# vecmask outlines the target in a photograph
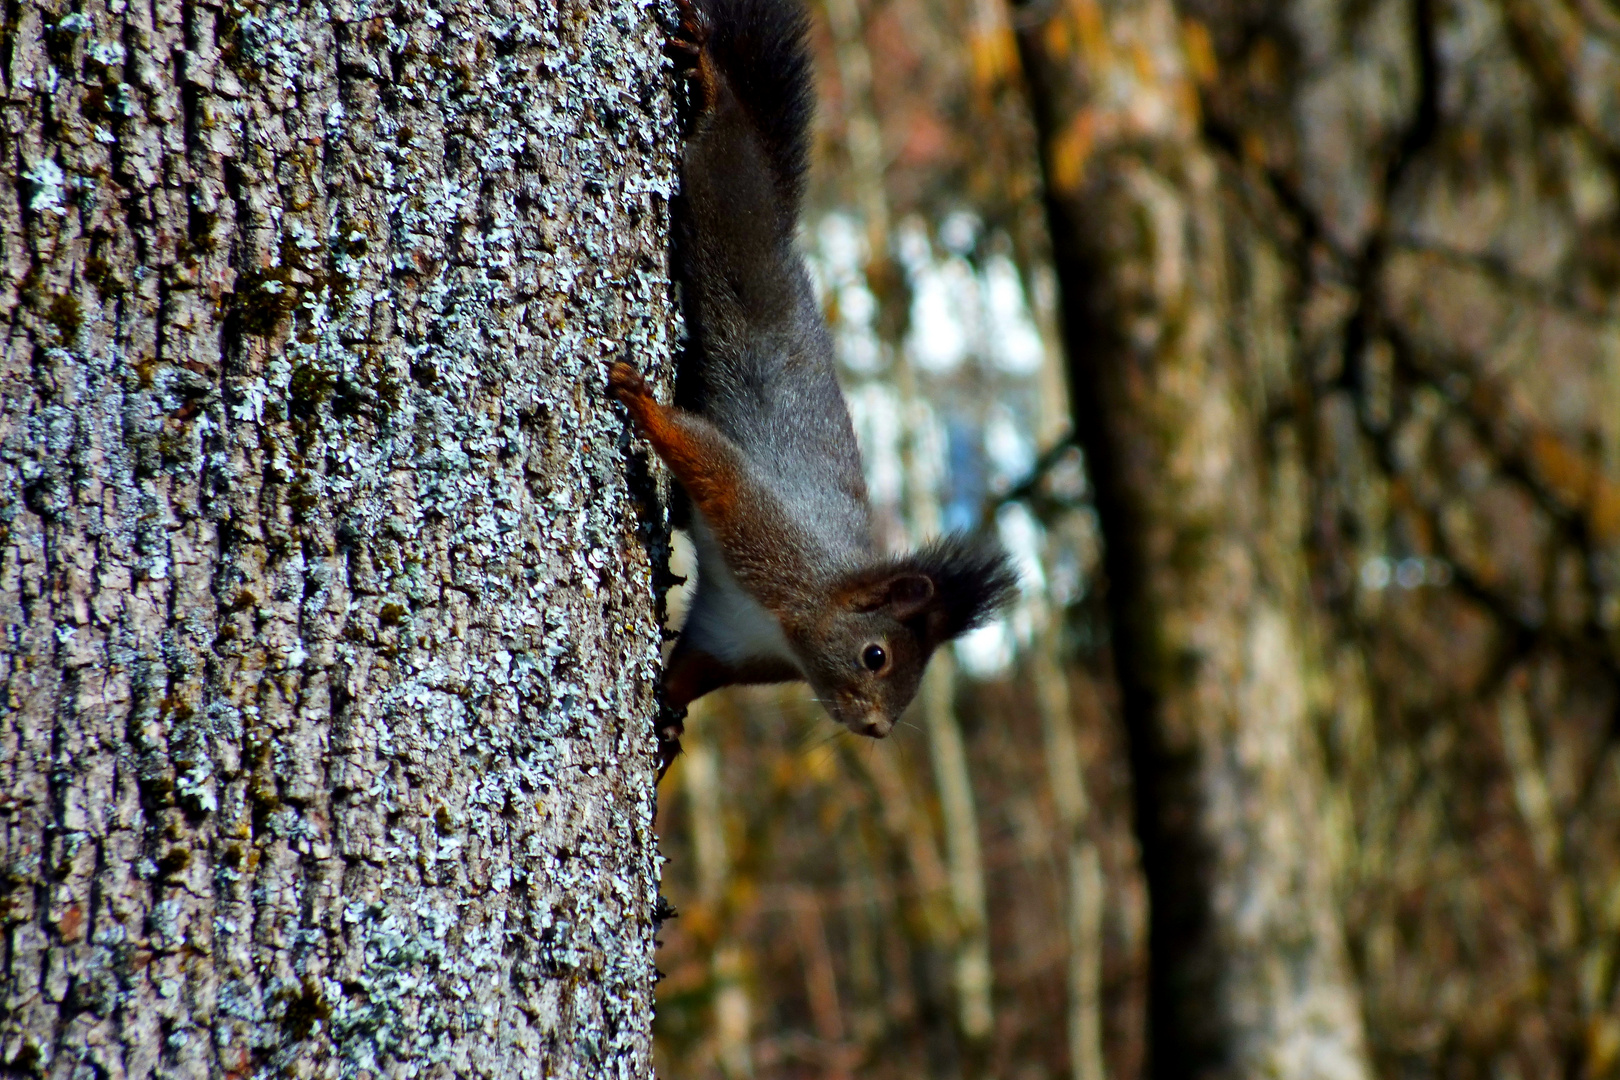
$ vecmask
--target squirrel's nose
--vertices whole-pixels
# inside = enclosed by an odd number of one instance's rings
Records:
[[[881,714],[874,714],[863,721],[858,730],[860,734],[874,738],[882,738],[887,736],[892,729],[893,722]]]

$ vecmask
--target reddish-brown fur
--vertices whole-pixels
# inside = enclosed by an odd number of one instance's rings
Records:
[[[681,16],[679,30],[669,41],[667,51],[681,71],[696,87],[697,97],[695,112],[700,116],[714,110],[719,95],[719,76],[712,57],[703,49],[709,33],[707,22],[690,0],[676,0]]]
[[[694,503],[717,532],[726,533],[732,531],[741,479],[741,464],[736,459],[736,450],[706,421],[685,411],[658,403],[640,373],[623,362],[613,364],[609,373],[609,389],[625,404],[637,426],[678,479]]]

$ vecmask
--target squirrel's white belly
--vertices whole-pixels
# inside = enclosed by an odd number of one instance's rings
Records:
[[[682,631],[692,645],[730,665],[738,665],[750,659],[776,659],[800,668],[799,663],[788,643],[778,620],[739,585],[723,556],[720,547],[700,513],[694,507],[692,535],[698,558],[698,588]]]

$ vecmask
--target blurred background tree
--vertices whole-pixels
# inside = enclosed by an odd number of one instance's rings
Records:
[[[804,242],[829,316],[887,539],[991,522],[1024,568],[1023,602],[938,665],[906,724],[882,745],[841,736],[796,690],[758,690],[706,699],[664,790],[665,891],[683,914],[663,931],[658,1028],[662,1071],[671,1077],[1618,1076],[1620,1066],[1620,11],[1608,0],[1244,0],[1030,0],[827,0],[814,6],[822,83],[821,154]]]

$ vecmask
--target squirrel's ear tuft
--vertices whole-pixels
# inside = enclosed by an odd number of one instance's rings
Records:
[[[883,610],[902,622],[914,618],[928,607],[936,591],[933,580],[924,575],[897,570],[892,564],[885,564],[847,584],[843,594],[847,606],[856,612],[867,613]]]
[[[901,622],[922,621],[921,635],[929,649],[988,621],[1016,593],[1017,577],[1005,553],[994,543],[971,534],[959,533],[940,538],[912,553],[884,563],[860,574],[847,588],[852,607],[861,611],[887,610]]]

